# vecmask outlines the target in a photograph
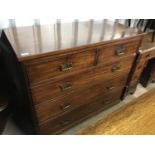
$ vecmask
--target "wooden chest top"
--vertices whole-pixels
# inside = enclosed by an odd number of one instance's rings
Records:
[[[60,53],[64,53],[69,51],[67,50],[74,50],[107,44],[119,40],[131,38],[137,36],[144,35],[144,33],[137,29],[129,28],[123,25],[113,22],[109,20],[103,20],[99,21],[89,20],[91,21],[81,22],[76,21],[72,23],[62,23],[64,24],[58,23],[53,25],[35,26],[21,27],[15,28],[17,27],[5,29],[2,34],[6,36],[16,54],[19,61],[23,61],[41,57],[45,56],[54,55]]]

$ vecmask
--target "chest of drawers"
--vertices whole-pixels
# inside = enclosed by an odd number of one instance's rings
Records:
[[[11,63],[6,65],[11,78],[12,87],[14,96],[13,101],[15,105],[15,118],[24,129],[29,128],[33,129],[33,133],[38,134],[57,134],[61,132],[98,112],[103,110],[119,102],[126,84],[132,66],[135,60],[135,57],[141,42],[145,34],[136,29],[128,28],[120,24],[105,20],[103,21],[89,22],[73,23],[50,26],[24,27],[7,29],[3,31],[2,40],[7,47],[6,51],[12,56]],[[16,71],[15,75],[11,74],[11,70]],[[5,61],[9,58],[6,54]],[[93,24],[93,29],[91,25]]]

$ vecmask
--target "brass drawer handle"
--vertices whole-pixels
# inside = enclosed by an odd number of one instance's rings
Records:
[[[60,125],[64,126],[69,124],[70,122],[70,120],[64,120],[66,121],[62,121],[61,120]]]
[[[72,84],[68,82],[67,83],[63,83],[65,84],[59,86],[62,91],[64,91],[72,88]]]
[[[107,88],[106,86],[107,90],[112,90],[116,87],[112,86],[107,86]]]
[[[71,104],[69,103],[64,103],[66,104],[61,104],[60,107],[61,110],[65,110],[71,107]]]
[[[112,72],[117,72],[121,70],[121,67],[113,67],[112,70]]]
[[[73,67],[72,63],[64,63],[66,64],[61,64],[60,66],[60,70],[63,71],[71,70]]]
[[[125,47],[117,47],[117,49],[115,51],[115,55],[118,56],[122,56],[126,53],[124,53],[125,49]]]

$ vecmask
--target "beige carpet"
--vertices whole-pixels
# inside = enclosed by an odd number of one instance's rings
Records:
[[[101,120],[100,120],[96,123],[90,126],[79,131],[77,134],[84,135],[99,135],[103,134],[110,135],[121,135],[123,134],[128,135],[133,134],[135,135],[140,134],[138,135],[145,134],[155,134],[155,89],[151,90],[145,94],[134,100],[130,103],[111,113]]]

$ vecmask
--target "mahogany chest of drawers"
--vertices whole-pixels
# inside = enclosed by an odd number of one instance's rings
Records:
[[[119,102],[133,64],[141,42],[145,34],[136,29],[129,28],[117,23],[114,23],[108,20],[101,21],[79,22],[64,24],[58,23],[54,25],[14,28],[4,30],[1,39],[6,46],[6,52],[5,61],[8,62],[8,59],[11,57],[10,61],[6,65],[12,86],[12,102],[14,103],[15,119],[24,129],[28,129],[29,133],[34,134],[57,134],[100,111],[101,111]],[[12,73],[12,69],[16,74]]]

